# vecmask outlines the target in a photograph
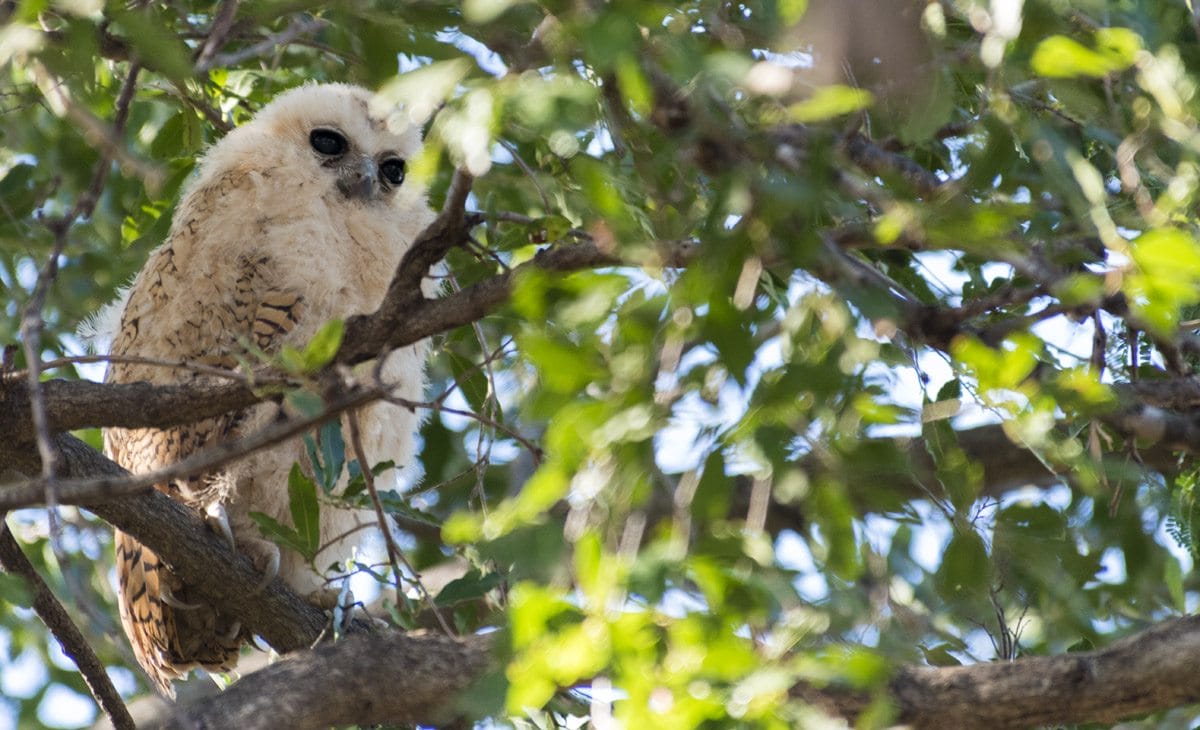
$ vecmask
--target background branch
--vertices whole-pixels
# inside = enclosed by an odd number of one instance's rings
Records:
[[[1163,622],[1098,651],[1071,653],[1049,657],[1028,657],[1014,661],[953,667],[902,667],[887,685],[897,709],[898,720],[913,727],[951,730],[961,728],[1016,728],[1115,721],[1200,700],[1200,685],[1194,679],[1195,658],[1200,655],[1200,616]],[[798,687],[795,694],[837,715],[854,718],[867,707],[870,699],[862,694]]]

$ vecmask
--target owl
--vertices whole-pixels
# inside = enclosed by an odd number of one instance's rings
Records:
[[[375,111],[370,92],[347,84],[301,86],[282,94],[208,150],[176,208],[170,232],[108,314],[111,355],[227,366],[256,361],[286,345],[302,347],[328,320],[376,310],[402,255],[433,217],[420,186],[406,177],[406,165],[420,150],[419,129],[397,127],[398,115]],[[137,659],[159,691],[173,697],[172,682],[197,666],[214,672],[232,669],[250,630],[196,596],[150,549],[118,530],[115,537],[121,620]],[[156,485],[157,489],[199,511],[269,576],[276,573],[297,593],[317,599],[331,590],[320,570],[299,555],[266,541],[249,515],[257,511],[290,525],[287,477],[294,462],[309,466],[302,440],[285,443],[209,473]],[[107,429],[104,434],[105,454],[135,474],[164,467],[213,442],[255,432],[278,415],[278,405],[261,405],[247,410],[168,429]],[[357,414],[366,457],[372,464],[390,459],[402,470],[413,470],[417,416],[405,408],[377,402]],[[314,565],[327,566],[349,558],[374,526],[374,513],[322,505],[320,524],[321,548]],[[392,352],[378,368],[397,396],[420,401],[426,346],[422,343]],[[208,375],[119,360],[109,365],[107,382],[203,382]]]

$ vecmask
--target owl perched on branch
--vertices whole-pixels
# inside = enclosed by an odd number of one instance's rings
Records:
[[[245,125],[233,131],[207,152],[176,210],[170,233],[110,312],[111,354],[231,367],[287,345],[302,347],[328,320],[376,310],[403,253],[433,218],[421,187],[406,179],[406,163],[420,150],[419,130],[397,129],[372,108],[370,92],[354,86],[331,84],[302,86],[278,96]],[[173,695],[171,682],[194,667],[226,672],[236,664],[239,648],[251,634],[215,605],[205,604],[150,550],[119,530],[115,537],[122,622],[138,660],[161,693]],[[249,515],[259,511],[286,525],[291,524],[287,481],[294,462],[310,468],[302,441],[294,440],[227,465],[218,471],[156,485],[159,490],[195,508],[270,576],[274,571],[303,597],[327,594],[325,578],[299,555],[266,542]],[[170,429],[106,429],[104,439],[107,455],[136,474],[164,467],[215,441],[234,438],[261,428],[277,414],[277,406],[263,406]],[[389,460],[411,471],[418,416],[400,407],[379,402],[358,412],[364,450],[370,463]],[[370,531],[356,528],[375,522],[373,513],[323,506],[320,515],[321,548],[314,563],[319,567],[346,560]],[[424,344],[392,352],[379,372],[400,397],[419,401],[423,387]],[[208,376],[147,364],[112,362],[107,382],[197,382]]]

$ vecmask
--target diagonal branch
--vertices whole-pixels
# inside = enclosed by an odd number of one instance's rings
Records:
[[[413,321],[412,312],[420,309],[429,301],[424,298],[421,287],[422,280],[429,275],[430,268],[442,260],[451,248],[466,241],[470,230],[478,221],[478,217],[465,213],[465,205],[473,180],[472,176],[460,170],[455,170],[442,210],[434,221],[427,226],[401,260],[380,306],[373,314],[352,317],[347,321],[343,344],[336,358],[337,362],[351,364],[375,358],[385,350],[398,347],[394,333]],[[404,344],[415,342],[433,333],[423,332],[405,338]]]
[[[22,577],[33,591],[33,609],[59,642],[64,653],[74,661],[95,699],[117,730],[133,730],[135,724],[119,694],[113,685],[103,665],[88,642],[23,552],[0,513],[0,568],[6,573]]]
[[[255,630],[268,643],[281,652],[308,647],[320,637],[326,622],[324,614],[298,597],[278,578],[258,593],[262,577],[247,557],[231,549],[225,541],[212,532],[194,510],[154,490],[90,504],[88,510],[150,547],[184,580],[207,598],[226,607],[230,614]],[[54,440],[61,457],[61,473],[64,478],[128,477],[128,472],[72,435],[58,435]],[[35,472],[39,467],[35,452],[30,451],[24,459],[11,459],[4,465],[10,470]]]

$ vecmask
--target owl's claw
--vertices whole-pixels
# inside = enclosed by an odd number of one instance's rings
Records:
[[[230,627],[225,634],[220,637],[222,642],[228,643],[234,641],[240,633],[241,629],[241,621],[235,621]]]
[[[205,511],[205,520],[211,529],[224,539],[231,549],[237,550],[237,547],[227,513],[223,505],[218,502],[208,505]]]
[[[265,565],[260,567],[263,573],[262,579],[253,592],[256,594],[262,592],[275,578],[278,575],[280,566],[280,552],[276,546],[270,545],[273,549],[265,552]],[[256,567],[258,567],[258,561],[256,561]]]
[[[202,604],[196,603],[187,603],[175,597],[169,588],[160,585],[159,596],[161,601],[167,605],[178,610],[194,610],[200,608]]]

